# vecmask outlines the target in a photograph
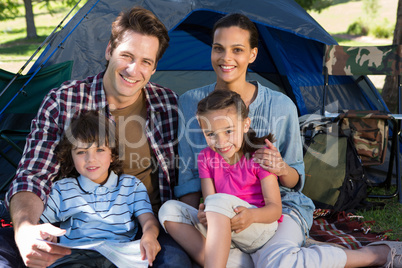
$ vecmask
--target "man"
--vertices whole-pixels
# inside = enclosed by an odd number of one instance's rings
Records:
[[[54,226],[38,223],[52,185],[52,179],[56,177],[59,167],[53,152],[64,130],[69,124],[71,119],[84,110],[102,110],[116,122],[121,140],[121,156],[124,162],[124,172],[137,177],[145,184],[155,213],[161,204],[174,196],[172,190],[175,184],[175,165],[178,114],[177,109],[177,95],[170,90],[149,82],[151,75],[155,73],[157,64],[168,46],[169,38],[165,26],[149,11],[142,8],[134,8],[121,13],[112,24],[112,33],[105,54],[108,63],[105,71],[81,81],[67,81],[59,88],[51,90],[45,98],[36,118],[32,122],[32,126],[16,176],[6,196],[14,227],[15,246],[11,240],[13,235],[3,229],[0,235],[0,267],[24,267],[23,263],[30,267],[47,267],[61,257],[70,254],[70,250],[48,244],[40,239],[63,235],[64,231]],[[162,248],[154,262],[154,267],[191,267],[190,260],[181,248],[163,231],[159,235],[158,240]],[[18,248],[22,258],[11,257]]]

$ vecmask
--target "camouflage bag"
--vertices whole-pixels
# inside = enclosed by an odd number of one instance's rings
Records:
[[[378,165],[383,163],[385,159],[388,139],[388,123],[389,115],[380,111],[354,111],[350,110],[340,114],[340,125],[343,132],[346,136],[350,136],[359,155],[364,166],[373,165]]]
[[[326,48],[324,58],[324,65],[327,69],[328,75],[385,75],[396,76],[402,74],[402,45],[374,46],[365,46],[353,47],[334,45],[327,45]]]
[[[303,143],[303,147],[305,170],[305,183],[302,192],[314,201],[316,208],[331,209],[335,211],[345,211],[350,212],[360,207],[367,196],[367,181],[361,161],[358,155],[351,137],[346,135],[341,128],[339,118],[327,118],[317,115],[306,115],[299,118],[300,127]]]

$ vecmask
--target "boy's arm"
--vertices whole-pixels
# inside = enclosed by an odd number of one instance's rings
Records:
[[[144,213],[138,216],[138,220],[142,227],[143,233],[140,244],[141,256],[143,260],[148,259],[149,264],[151,267],[154,260],[157,254],[162,248],[157,240],[159,233],[159,223],[155,217],[152,213]]]

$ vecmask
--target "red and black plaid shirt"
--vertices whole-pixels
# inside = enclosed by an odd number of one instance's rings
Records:
[[[31,132],[28,136],[23,155],[14,179],[6,196],[7,207],[12,196],[16,193],[22,191],[32,192],[39,196],[45,203],[52,187],[52,180],[56,175],[59,169],[59,165],[54,154],[54,150],[64,131],[70,123],[71,119],[81,112],[87,110],[103,110],[105,114],[112,118],[103,88],[103,79],[104,71],[96,76],[89,77],[82,81],[73,80],[63,83],[59,88],[53,89],[47,94],[43,101],[36,117],[31,122]],[[159,182],[160,194],[162,203],[173,198],[172,190],[176,183],[175,170],[175,157],[177,153],[177,137],[178,119],[177,94],[170,90],[153,83],[148,83],[144,90],[146,98],[147,117],[145,134],[159,165]]]

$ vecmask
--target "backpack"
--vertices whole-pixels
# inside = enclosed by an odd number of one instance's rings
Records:
[[[352,131],[346,127],[341,127],[344,121],[349,120],[346,118],[340,119],[325,118],[318,115],[308,115],[303,117],[299,118],[303,143],[303,148],[305,168],[305,184],[302,192],[312,199],[317,208],[332,209],[335,211],[352,211],[360,206],[367,196],[367,184],[368,184],[360,157],[354,145]]]

